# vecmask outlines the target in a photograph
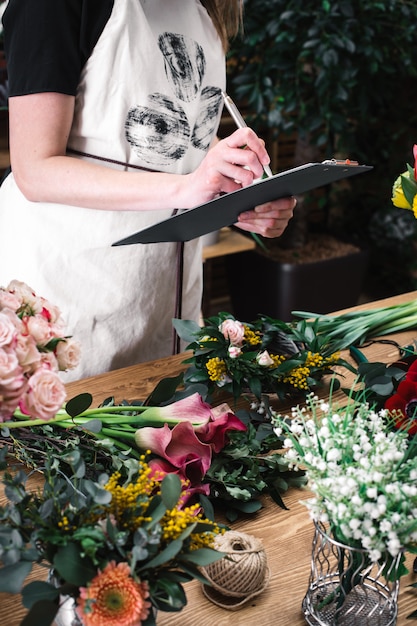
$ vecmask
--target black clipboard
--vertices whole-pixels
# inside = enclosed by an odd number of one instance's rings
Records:
[[[249,186],[223,195],[213,200],[175,215],[167,219],[111,244],[115,246],[143,243],[176,242],[187,241],[236,223],[240,213],[252,209],[256,206],[280,198],[298,195],[342,179],[372,170],[372,166],[361,165],[347,161],[328,160],[321,163],[309,163],[277,174],[271,177],[258,180]]]

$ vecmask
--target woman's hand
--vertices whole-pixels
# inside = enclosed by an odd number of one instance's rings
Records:
[[[228,137],[215,143],[197,169],[187,176],[187,190],[188,200],[186,205],[191,207],[211,200],[223,193],[231,192],[251,184],[256,179],[263,175],[263,166],[269,164],[270,160],[263,140],[258,137],[254,131],[249,128],[241,128]]]
[[[265,204],[257,206],[254,210],[244,212],[239,215],[238,221],[235,225],[242,230],[256,233],[268,238],[272,238],[279,237],[284,231],[293,215],[293,211],[296,205],[296,198],[290,197],[269,202]]]

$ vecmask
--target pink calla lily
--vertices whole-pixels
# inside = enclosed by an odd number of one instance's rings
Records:
[[[235,414],[231,412],[227,404],[224,404],[212,410],[212,419],[206,424],[195,428],[197,435],[202,442],[209,444],[216,453],[220,452],[228,442],[228,432],[233,430],[238,431],[246,431],[246,426]]]
[[[183,421],[190,422],[196,425],[206,424],[211,418],[211,409],[210,405],[203,401],[202,397],[197,392],[191,395],[166,406],[158,407],[149,407],[142,412],[141,417],[144,421],[148,421],[154,424],[176,424]]]
[[[136,431],[135,438],[136,443],[139,448],[151,450],[152,453],[168,461],[171,465],[180,470],[182,475],[186,477],[193,485],[201,481],[211,465],[212,451],[211,446],[200,441],[195,432],[191,423],[186,421],[180,422],[172,429],[166,424],[161,428],[144,427]]]
[[[164,475],[173,473],[178,475],[182,480],[189,480],[180,470],[164,459],[159,458],[155,458],[150,460],[148,464],[152,471],[151,476],[158,476],[159,478]],[[208,496],[210,492],[210,484],[198,482],[195,484],[191,484],[183,491],[182,500],[182,505],[185,506],[195,495],[202,494]],[[191,466],[187,466],[188,469]]]

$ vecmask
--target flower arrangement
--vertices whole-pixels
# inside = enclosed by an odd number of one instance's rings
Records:
[[[227,391],[237,398],[246,392],[252,393],[259,401],[264,393],[276,394],[280,400],[298,394],[304,394],[316,388],[325,374],[331,373],[335,365],[349,366],[340,356],[337,342],[330,343],[324,334],[318,336],[315,331],[315,326],[304,321],[291,325],[264,315],[254,322],[247,323],[236,320],[230,313],[220,313],[207,319],[205,325],[201,327],[189,320],[174,320],[174,325],[180,337],[184,340],[190,342],[187,348],[193,351],[193,356],[184,362],[192,364],[185,374],[185,385],[206,385],[211,395],[220,390]]]
[[[123,403],[117,406],[111,397],[101,407],[91,408],[92,396],[86,393],[71,399],[50,421],[29,419],[17,410],[12,419],[4,423],[0,436],[0,467],[6,468],[8,451],[26,467],[41,468],[50,454],[70,449],[83,450],[88,464],[99,465],[104,470],[123,467],[125,459],[139,459],[145,450],[149,451],[149,467],[157,474],[175,473],[187,486],[187,499],[203,502],[206,508],[210,502],[223,507],[226,516],[231,522],[241,513],[255,513],[262,505],[260,496],[267,491],[279,506],[285,507],[281,495],[290,486],[297,486],[304,483],[304,472],[289,470],[288,464],[279,453],[266,407],[262,404],[249,411],[232,412],[226,403],[213,408],[197,393],[177,399],[171,395],[178,379],[162,380],[142,405]],[[152,401],[154,406],[147,405]]]
[[[180,611],[186,602],[183,583],[196,578],[206,582],[198,569],[220,558],[222,554],[213,548],[213,540],[222,530],[217,524],[203,516],[197,505],[186,506],[180,478],[174,474],[167,474],[163,479],[153,474],[144,456],[126,461],[123,470],[100,475],[94,480],[85,476],[86,465],[80,452],[75,449],[50,456],[43,469],[45,481],[43,491],[30,491],[25,473],[5,473],[4,480],[8,503],[0,508],[0,592],[22,593],[24,605],[30,610],[24,622],[27,626],[52,623],[64,598],[73,599],[76,613],[84,626],[149,626],[155,624],[154,610]],[[33,582],[23,585],[34,563],[44,564],[51,574],[49,582]]]
[[[397,178],[393,185],[392,194],[392,201],[395,207],[411,210],[413,211],[415,217],[417,218],[417,144],[413,145],[414,167],[407,164],[407,170]]]
[[[389,561],[395,559],[405,550],[417,553],[417,460],[415,440],[409,440],[407,432],[393,429],[387,410],[376,412],[367,402],[350,402],[346,407],[335,407],[311,395],[307,399],[306,408],[294,407],[290,419],[275,415],[276,435],[284,438],[285,456],[292,464],[306,468],[309,485],[315,496],[305,502],[314,521],[329,525],[333,537],[339,542],[354,548],[367,550],[370,562],[379,562],[383,557]],[[406,573],[403,553],[400,574]]]
[[[14,280],[5,288],[0,288],[0,422],[10,418],[18,406],[26,415],[47,420],[54,416],[63,404],[66,395],[64,385],[57,373],[77,366],[80,352],[79,343],[65,335],[63,319],[58,308],[43,298],[36,295],[30,287],[22,282]]]

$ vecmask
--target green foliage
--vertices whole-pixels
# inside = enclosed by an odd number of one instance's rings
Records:
[[[317,0],[307,3],[302,0],[245,0],[244,31],[242,37],[236,39],[230,53],[229,75],[236,96],[247,103],[257,117],[279,131],[295,130],[309,135],[310,140],[331,150],[340,146],[359,157],[358,146],[353,146],[352,141],[357,139],[357,125],[381,125],[381,113],[394,114],[393,103],[401,110],[398,97],[417,74],[417,55],[414,24],[417,18],[417,4],[404,0],[386,0],[382,3],[371,0],[336,0],[332,3]],[[399,112],[395,116],[399,122],[402,116]],[[389,144],[384,150],[389,153]]]
[[[219,528],[192,508],[184,507],[182,500],[182,485],[178,476],[169,473],[162,481],[150,478],[148,465],[143,461],[134,461],[134,465],[123,479],[119,471],[109,476],[104,474],[93,480],[86,477],[86,464],[79,451],[75,449],[60,454],[50,455],[43,469],[45,481],[42,491],[31,491],[27,484],[26,474],[5,472],[3,480],[8,503],[0,508],[0,592],[22,593],[23,603],[30,611],[23,624],[29,626],[50,625],[57,611],[59,595],[79,596],[80,587],[85,587],[111,562],[128,564],[132,576],[138,581],[147,581],[153,606],[162,610],[179,611],[186,602],[182,583],[200,576],[196,567],[209,564],[223,555],[211,548],[212,541]],[[54,580],[23,584],[34,563],[45,563],[54,573]]]
[[[364,289],[378,297],[416,289],[414,251],[412,246],[417,234],[412,215],[403,216],[391,207],[391,184],[404,169],[416,138],[411,135],[417,124],[417,48],[415,44],[415,24],[417,20],[417,3],[410,0],[337,0],[330,2],[322,0],[245,0],[244,33],[233,41],[228,66],[228,91],[240,106],[244,107],[249,123],[265,136],[265,126],[275,136],[297,131],[308,147],[307,159],[311,161],[312,146],[317,158],[347,157],[375,167],[367,176],[356,178],[349,186],[334,184],[324,202],[324,210],[318,206],[316,198],[305,198],[305,214],[298,209],[286,237],[296,228],[295,242],[308,229],[325,229],[367,247],[370,251],[369,280]],[[309,218],[310,210],[315,210],[314,222]],[[300,162],[306,160],[300,153]]]

